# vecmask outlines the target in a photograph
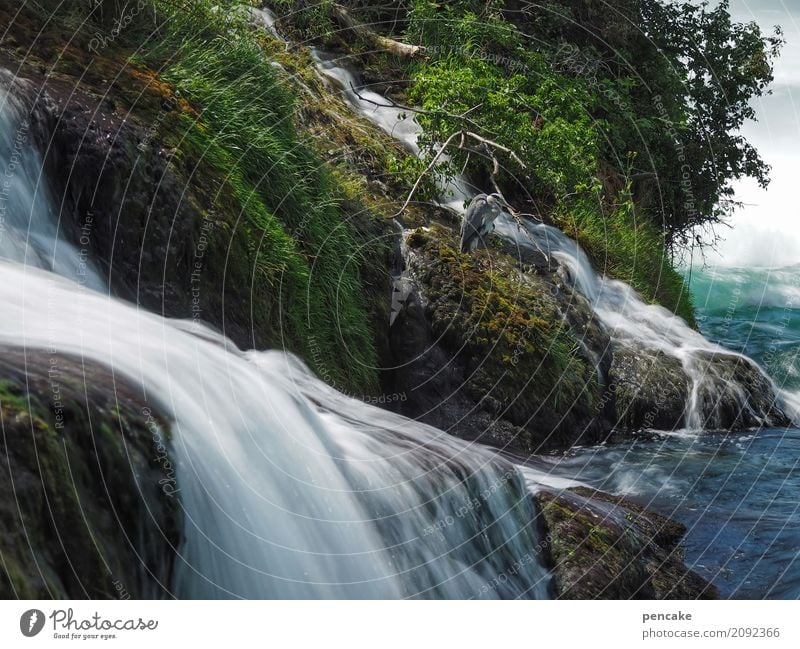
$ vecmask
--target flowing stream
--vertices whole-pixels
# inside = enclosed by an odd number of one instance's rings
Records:
[[[704,361],[714,354],[735,355],[766,367],[780,406],[796,422],[800,421],[800,284],[798,268],[711,274],[696,273],[690,278],[702,334],[665,308],[647,303],[628,284],[599,275],[579,245],[561,231],[545,224],[524,221],[525,232],[506,214],[496,220],[496,233],[517,246],[544,250],[561,264],[573,285],[584,295],[616,345],[664,353],[679,360],[690,381],[691,391],[684,415],[684,430],[643,435],[628,446],[578,447],[559,457],[533,459],[531,466],[521,468],[532,490],[546,485],[557,489],[584,484],[628,497],[687,524],[686,551],[688,564],[719,587],[723,597],[800,598],[800,429],[770,428],[767,420],[761,428],[740,434],[709,433],[702,430],[719,428],[717,411],[723,394],[732,395],[742,408],[751,409],[744,389],[722,376],[714,365]],[[357,76],[344,64],[317,50],[313,53],[322,73],[336,81],[351,109],[398,139],[415,155],[420,154],[416,139],[421,129],[409,116],[400,118],[400,111],[368,88],[361,88]],[[463,177],[442,186],[442,203],[463,215],[465,203],[478,191]]]
[[[22,105],[12,92],[1,94],[0,109],[0,257],[31,267],[47,269],[101,292],[105,285],[87,254],[59,237],[59,220],[46,180],[43,176],[41,156],[32,144],[31,126],[25,117]],[[14,80],[10,73],[0,68],[0,92],[23,82]]]
[[[464,443],[442,432],[341,395],[310,374],[296,358],[280,352],[241,352],[229,340],[195,323],[165,319],[103,294],[104,280],[90,263],[78,274],[80,251],[59,234],[39,155],[31,143],[14,135],[25,130],[24,110],[13,96],[13,83],[0,98],[1,170],[10,181],[3,202],[2,258],[0,262],[0,343],[99,361],[141,390],[147,402],[173,419],[171,444],[185,526],[174,578],[177,597],[315,598],[328,597],[544,598],[548,596],[550,576],[540,562],[534,507],[523,476],[516,467],[491,451]]]

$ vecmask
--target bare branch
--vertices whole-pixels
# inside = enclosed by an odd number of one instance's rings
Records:
[[[450,135],[425,169],[420,175],[415,183],[401,208],[390,218],[397,218],[406,209],[419,186],[424,176],[430,172],[451,142],[459,135],[463,135],[463,131],[457,131]]]
[[[395,101],[388,97],[384,96],[387,102],[386,104],[381,103],[369,98],[362,96],[357,88],[351,82],[350,87],[352,91],[360,101],[371,104],[377,107],[390,108],[397,108],[401,110],[419,114],[431,114],[431,112],[423,109],[407,106]]]
[[[482,102],[470,108],[461,114],[451,113],[442,109],[436,110],[430,110],[404,105],[384,95],[383,96],[387,103],[383,104],[372,99],[365,97],[350,82],[350,87],[352,91],[359,100],[377,107],[390,108],[395,108],[412,113],[435,116],[440,115],[457,120],[462,120],[475,128],[481,128],[479,124],[467,116],[468,114],[482,106]]]
[[[512,150],[491,140],[482,137],[472,132],[467,131],[465,134],[475,140],[493,147],[506,153],[513,159],[514,159],[521,168],[526,169],[526,166],[516,153]]]
[[[420,46],[407,44],[378,34],[371,29],[355,20],[350,14],[346,8],[338,4],[333,4],[333,13],[334,17],[344,28],[348,29],[366,41],[374,44],[378,49],[382,49],[403,57],[413,57],[424,50]]]
[[[524,233],[533,245],[546,259],[550,259],[549,255],[543,250],[524,225],[522,217],[529,217],[541,222],[541,218],[536,215],[528,213],[522,213],[512,207],[510,203],[503,194],[497,180],[501,167],[499,160],[490,147],[495,147],[511,156],[522,168],[526,168],[524,164],[514,151],[469,131],[461,130],[451,134],[436,153],[431,161],[417,179],[400,210],[390,218],[397,218],[406,209],[424,177],[433,169],[437,162],[456,137],[460,137],[458,148],[467,152],[467,157],[473,152],[481,153],[490,159],[492,163],[492,170],[490,174],[490,180],[495,191],[502,199],[520,231]],[[466,137],[479,141],[480,146],[475,148],[466,146]]]
[[[499,162],[489,147],[494,147],[507,154],[524,169],[528,168],[513,150],[491,140],[482,137],[470,131],[460,130],[452,133],[436,153],[431,161],[417,179],[399,211],[390,218],[397,218],[406,209],[424,177],[433,169],[436,163],[456,137],[460,136],[461,140],[458,146],[460,150],[472,151],[479,151],[493,161],[492,182],[498,193],[502,196],[496,181],[496,177],[499,173],[500,167]],[[483,146],[476,149],[471,149],[465,145],[465,140],[468,137],[478,142]],[[515,212],[517,218],[521,213]],[[527,215],[539,219],[535,215]]]

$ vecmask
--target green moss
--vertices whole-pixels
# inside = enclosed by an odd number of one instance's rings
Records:
[[[580,345],[569,325],[562,317],[550,282],[530,272],[522,272],[512,258],[502,252],[479,250],[472,254],[463,254],[457,249],[454,237],[441,227],[433,226],[428,233],[417,229],[408,236],[409,245],[417,250],[419,272],[423,274],[433,330],[447,348],[465,357],[470,371],[469,386],[477,400],[488,396],[497,401],[505,417],[521,425],[528,425],[533,419],[540,435],[544,436],[561,425],[560,418],[591,418],[591,410],[598,388],[593,366],[580,352]]]
[[[414,248],[419,248],[423,246],[428,242],[429,238],[427,234],[421,229],[416,229],[407,237],[406,242],[409,247]]]
[[[112,379],[109,370],[82,360],[59,355],[57,375],[52,373],[52,356],[42,352],[5,349],[0,369],[0,419],[5,443],[0,448],[0,458],[6,468],[0,476],[0,532],[0,597],[24,596],[34,598],[112,597],[112,574],[124,580],[131,592],[146,597],[150,587],[150,575],[163,580],[170,567],[167,553],[175,550],[179,502],[161,490],[162,465],[153,466],[153,436],[143,414],[145,406],[137,392],[120,379]],[[58,412],[50,405],[55,384],[58,388]],[[154,420],[163,426],[164,417],[154,412]]]
[[[17,421],[26,421],[33,430],[41,431],[48,430],[47,417],[46,412],[38,400],[30,395],[25,394],[16,383],[0,379],[0,409],[3,419],[12,418]]]
[[[342,193],[311,149],[302,144],[294,126],[294,98],[279,79],[262,48],[261,37],[240,18],[215,10],[210,3],[198,3],[189,11],[165,7],[170,16],[163,37],[138,56],[149,65],[163,67],[160,78],[172,84],[177,94],[197,109],[199,120],[184,112],[179,124],[167,124],[163,129],[174,150],[173,167],[192,187],[207,188],[205,196],[218,226],[232,231],[245,230],[247,258],[207,259],[215,281],[229,264],[239,265],[236,276],[253,278],[252,305],[233,305],[252,314],[254,325],[265,328],[267,341],[302,355],[323,378],[343,389],[367,391],[376,385],[376,356],[361,276],[363,255],[354,237],[353,228],[341,207]],[[210,292],[220,292],[218,283]]]
[[[549,536],[558,541],[549,544],[551,558],[556,576],[556,588],[558,597],[568,599],[590,599],[599,597],[624,598],[647,596],[649,586],[647,576],[639,560],[641,546],[608,520],[589,509],[581,507],[549,494],[544,494],[538,498]]]

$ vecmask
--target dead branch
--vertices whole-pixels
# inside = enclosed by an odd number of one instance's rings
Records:
[[[399,56],[408,58],[414,57],[423,50],[420,46],[407,44],[378,34],[371,29],[355,20],[350,14],[346,8],[338,4],[333,4],[333,16],[340,25],[346,29],[350,30],[356,35],[365,41],[373,44],[376,48],[388,51]]]
[[[452,133],[436,153],[431,161],[417,179],[399,211],[390,218],[398,218],[410,203],[422,180],[434,167],[447,148],[458,137],[462,138],[456,148],[466,151],[479,151],[491,159],[495,167],[492,173],[493,185],[497,186],[494,179],[499,171],[499,163],[489,147],[494,147],[507,154],[524,169],[527,168],[517,154],[512,150],[491,140],[482,137],[471,131],[461,130]],[[467,138],[477,141],[480,146],[475,148],[467,147],[466,142]]]
[[[540,246],[524,225],[522,217],[529,217],[541,222],[540,218],[533,214],[520,212],[512,207],[501,191],[497,178],[501,169],[500,163],[492,148],[492,146],[507,154],[519,164],[523,169],[527,168],[517,154],[512,150],[491,140],[482,137],[470,131],[460,130],[451,134],[439,149],[413,185],[403,205],[398,212],[390,218],[398,218],[410,203],[422,180],[432,170],[447,148],[457,137],[461,137],[457,148],[467,152],[468,157],[472,151],[484,155],[492,161],[492,170],[490,174],[490,180],[495,191],[502,199],[520,231],[524,233],[536,249],[548,260],[549,256]],[[478,142],[478,147],[470,147],[465,144],[468,137]]]
[[[521,168],[526,169],[526,166],[516,153],[512,150],[491,140],[482,137],[472,132],[467,131],[465,134],[479,142],[500,150],[508,154]]]
[[[404,203],[397,213],[389,217],[393,219],[401,215],[403,211],[407,208],[420,184],[425,175],[429,173],[433,168],[438,160],[443,154],[448,145],[458,136],[463,135],[463,131],[457,131],[450,135],[450,136],[440,148],[431,161],[420,175],[412,187]]]

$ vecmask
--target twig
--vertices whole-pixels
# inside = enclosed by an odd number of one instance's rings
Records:
[[[466,116],[471,112],[477,109],[483,105],[482,103],[468,109],[463,113],[459,114],[451,113],[442,109],[438,110],[430,110],[404,105],[384,95],[383,98],[389,103],[383,104],[372,99],[362,96],[358,89],[353,86],[351,81],[350,86],[352,91],[359,100],[377,107],[388,108],[396,108],[405,111],[418,114],[434,116],[439,115],[451,118],[457,120],[462,120],[476,128],[481,128],[479,124]]]
[[[416,180],[403,205],[391,218],[398,218],[407,207],[425,175],[433,169],[436,163],[456,137],[460,136],[459,149],[467,151],[468,156],[473,152],[481,153],[487,156],[492,162],[492,170],[490,174],[490,180],[495,191],[501,198],[509,213],[516,223],[520,231],[524,233],[536,249],[549,261],[550,257],[541,247],[525,226],[522,219],[523,216],[530,217],[541,222],[541,217],[528,213],[522,213],[513,208],[502,192],[497,181],[497,177],[501,169],[499,161],[489,146],[493,146],[510,155],[523,168],[527,168],[521,160],[511,149],[469,131],[461,130],[451,134],[437,152],[431,161]],[[480,146],[476,148],[467,147],[465,141],[467,137],[471,138],[479,142]]]
[[[517,163],[521,168],[526,169],[526,166],[516,153],[512,150],[491,140],[482,137],[472,132],[467,131],[465,134],[478,141],[498,149],[510,155]]]
[[[401,208],[391,218],[393,219],[399,216],[406,209],[419,186],[424,176],[432,170],[438,160],[442,155],[447,147],[457,136],[462,135],[463,131],[457,131],[452,134],[447,139],[414,184],[405,201]]]

